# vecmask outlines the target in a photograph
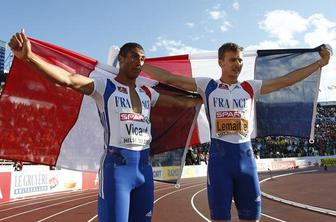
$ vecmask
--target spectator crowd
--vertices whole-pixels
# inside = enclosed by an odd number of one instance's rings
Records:
[[[329,155],[336,155],[336,105],[323,105],[318,104],[317,109],[316,119],[315,126],[315,135],[314,142],[310,144],[309,139],[293,137],[283,136],[276,136],[278,137],[271,136],[263,138],[257,138],[252,141],[253,148],[256,158],[273,158],[290,157],[313,156],[318,155],[322,156]]]

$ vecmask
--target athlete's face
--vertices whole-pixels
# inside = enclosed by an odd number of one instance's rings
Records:
[[[125,57],[121,56],[119,56],[119,58],[120,70],[128,76],[126,77],[132,78],[130,79],[136,78],[138,77],[144,64],[145,58],[144,50],[143,50],[139,48],[134,48],[128,52],[127,53]]]
[[[238,78],[239,75],[241,71],[243,64],[243,55],[241,51],[228,51],[226,52],[225,52],[222,58],[218,60],[218,62],[222,70],[223,71],[221,72],[230,77],[234,77]]]

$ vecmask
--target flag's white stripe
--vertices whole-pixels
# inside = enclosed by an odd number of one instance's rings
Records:
[[[210,141],[210,131],[208,121],[205,112],[204,106],[202,105],[201,109],[197,118],[197,122],[199,138],[199,142],[202,144]]]
[[[218,56],[218,52],[216,51],[208,51],[210,52],[205,52],[190,54],[189,57],[190,60],[209,60],[207,59],[217,60]],[[244,59],[248,58],[249,57],[253,57],[253,58],[257,56],[257,51],[255,50],[244,50]]]
[[[76,122],[69,132],[62,144],[60,154],[57,161],[57,166],[62,166],[60,167],[83,171],[98,171],[99,167],[99,160],[103,153],[104,149],[103,128],[100,122],[98,113],[95,102],[92,98],[88,96],[84,96],[81,105],[77,121]],[[107,75],[100,69],[98,68],[92,72],[91,72],[90,76],[95,75]]]
[[[312,143],[314,143],[315,131],[315,126],[317,111],[317,103],[319,92],[319,87],[321,79],[321,69],[320,69],[315,72],[315,75],[319,75],[318,76],[316,83],[315,91],[316,91],[314,100],[313,113],[311,125],[311,130],[309,142]]]

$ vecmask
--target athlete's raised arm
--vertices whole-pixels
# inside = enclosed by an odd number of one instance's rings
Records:
[[[34,53],[31,49],[31,45],[23,31],[12,36],[8,45],[11,49],[16,57],[22,60],[27,62],[29,64],[37,71],[42,75],[53,82],[63,86],[68,87],[80,93],[85,94],[91,94],[94,89],[94,85],[93,80],[87,77],[77,74],[71,73],[61,68],[47,62]]]
[[[160,82],[168,84],[184,90],[196,92],[197,90],[197,86],[194,78],[175,75],[165,70],[149,65],[145,63],[142,69],[144,71],[154,78]]]
[[[321,59],[314,63],[289,73],[283,76],[274,79],[268,80],[264,80],[261,87],[261,94],[265,94],[273,92],[281,89],[285,87],[290,86],[306,78],[316,71],[329,63],[330,55],[330,53],[328,49],[324,47],[323,46],[320,52]]]

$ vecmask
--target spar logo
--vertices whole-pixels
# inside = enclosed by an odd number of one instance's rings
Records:
[[[120,116],[120,121],[129,121],[144,122],[149,123],[149,119],[148,118],[143,116],[143,115],[136,113],[121,113]]]
[[[241,118],[241,113],[237,111],[220,111],[216,112],[216,118]]]

